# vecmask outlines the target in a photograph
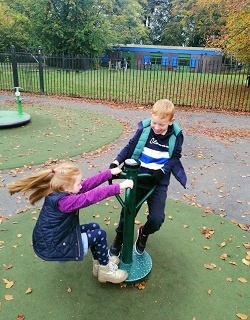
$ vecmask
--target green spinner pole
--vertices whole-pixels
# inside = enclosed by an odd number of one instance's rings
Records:
[[[129,159],[125,161],[125,166],[124,166],[126,174],[126,178],[133,180],[134,184],[134,189],[126,189],[125,195],[124,218],[123,241],[122,259],[123,263],[128,264],[132,263],[132,256],[134,237],[134,222],[136,214],[136,197],[137,179],[137,175],[140,168],[140,164],[137,160]]]
[[[131,179],[134,181],[134,189],[126,189],[124,202],[118,194],[116,197],[124,209],[124,218],[123,241],[123,245],[121,255],[121,260],[118,268],[128,271],[128,277],[125,282],[128,283],[133,283],[140,280],[144,279],[150,272],[152,268],[152,260],[149,254],[145,250],[142,255],[138,255],[135,251],[133,247],[134,239],[134,223],[137,211],[150,195],[151,195],[155,188],[153,185],[152,188],[144,198],[140,202],[136,204],[136,197],[137,181],[138,177],[149,177],[149,174],[138,174],[140,167],[140,161],[132,159],[126,159],[124,167],[124,172],[120,174],[118,178],[122,178]]]

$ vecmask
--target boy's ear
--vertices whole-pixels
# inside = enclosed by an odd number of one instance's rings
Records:
[[[170,121],[170,125],[171,125],[175,122],[175,118],[173,117]]]

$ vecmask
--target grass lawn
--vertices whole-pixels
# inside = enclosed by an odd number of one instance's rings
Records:
[[[93,99],[99,99],[111,101],[117,100],[122,102],[144,104],[151,104],[160,98],[168,96],[176,105],[180,105],[202,107],[216,109],[220,108],[223,109],[239,111],[249,111],[250,99],[250,94],[245,82],[246,78],[246,74],[240,73],[223,74],[221,73],[197,73],[177,71],[145,70],[129,69],[125,72],[121,71],[112,71],[102,68],[95,70],[75,71],[49,68],[44,66],[44,90],[46,94],[53,94],[83,97]],[[27,70],[20,67],[19,78],[20,85],[26,92],[40,92],[39,77],[37,70]],[[4,89],[8,89],[12,87],[12,75],[11,70],[2,70],[2,80],[3,84],[0,83],[0,88]]]

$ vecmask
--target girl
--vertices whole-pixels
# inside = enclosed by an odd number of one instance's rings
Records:
[[[83,208],[100,201],[108,197],[119,194],[124,189],[129,188],[133,188],[133,180],[127,180],[112,185],[98,186],[121,172],[120,168],[109,169],[102,172],[83,181],[80,169],[71,163],[63,163],[54,169],[47,169],[37,173],[29,177],[25,177],[12,183],[7,186],[10,193],[12,195],[18,192],[32,192],[29,197],[29,200],[32,205],[44,197],[45,199],[40,214],[33,231],[33,248],[36,254],[44,260],[51,261],[81,261],[90,247],[93,257],[93,275],[97,277],[99,282],[106,282],[119,283],[125,281],[128,275],[126,271],[118,269],[119,260],[118,257],[109,257],[108,252],[106,232],[96,223],[79,224],[79,209]]]

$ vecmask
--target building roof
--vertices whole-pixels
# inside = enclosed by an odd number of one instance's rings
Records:
[[[177,53],[198,54],[217,55],[222,55],[222,54],[219,49],[215,48],[199,47],[193,47],[173,46],[165,46],[149,45],[129,44],[117,44],[119,45],[114,45],[113,48],[118,51],[124,51],[139,52],[143,51],[144,52],[156,52]]]

